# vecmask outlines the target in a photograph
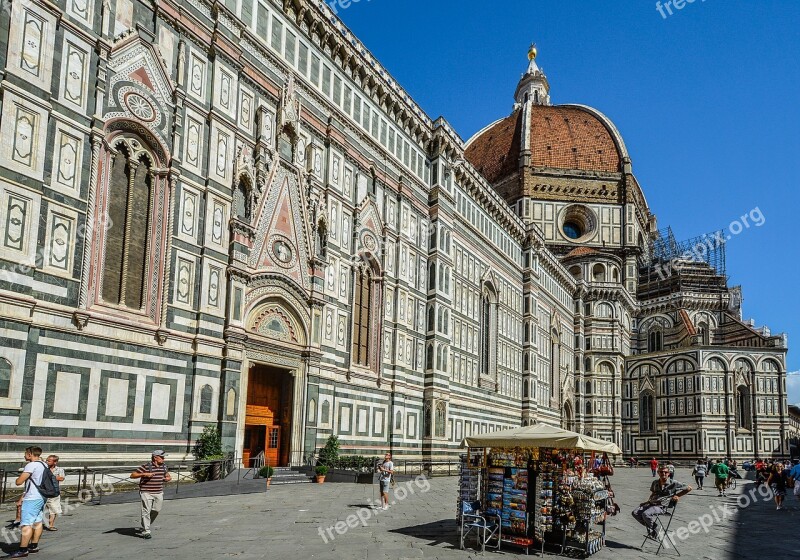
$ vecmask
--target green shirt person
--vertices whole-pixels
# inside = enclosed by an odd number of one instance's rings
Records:
[[[715,485],[719,492],[719,496],[726,496],[726,484],[729,473],[729,467],[721,460],[715,463],[711,468],[710,473],[714,474],[715,478]]]

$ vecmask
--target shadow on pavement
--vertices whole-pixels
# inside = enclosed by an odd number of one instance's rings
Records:
[[[793,496],[791,488],[787,491],[782,510],[776,510],[775,500],[766,493],[766,487],[762,487],[760,493],[754,482],[741,480],[743,495],[737,501],[738,511],[735,521],[738,526],[733,536],[735,558],[750,558],[754,559],[775,558],[796,558],[798,554],[798,545],[797,528],[800,523],[800,500]]]
[[[121,528],[117,528],[113,529],[103,532],[103,534],[108,534],[115,533],[123,536],[127,536],[131,537],[140,538],[140,534],[135,528],[127,527],[123,527]]]
[[[445,520],[391,530],[388,532],[401,534],[423,540],[429,540],[429,546],[438,546],[444,544],[448,544],[453,549],[459,548],[459,537],[456,524],[453,519],[445,519]]]

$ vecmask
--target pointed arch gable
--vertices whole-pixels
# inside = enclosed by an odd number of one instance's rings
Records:
[[[254,217],[257,226],[249,263],[252,267],[261,272],[282,274],[289,277],[305,290],[310,290],[309,262],[313,247],[305,198],[296,175],[282,164],[277,169]]]
[[[126,120],[137,122],[157,139],[158,146],[163,150],[162,159],[163,165],[167,165],[168,147],[171,143],[172,111],[170,110],[175,85],[169,77],[169,73],[153,43],[141,37],[137,31],[113,44],[108,61],[109,75],[104,116],[107,130],[113,130],[113,123],[118,120]]]

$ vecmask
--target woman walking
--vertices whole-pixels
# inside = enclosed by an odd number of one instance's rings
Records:
[[[704,479],[707,473],[706,469],[706,465],[704,461],[699,458],[693,470],[692,474],[694,477],[699,489],[702,490],[704,483]]]
[[[786,493],[788,472],[784,467],[783,463],[778,461],[773,464],[770,470],[770,474],[767,483],[773,490],[776,506],[776,510],[783,510],[782,504]]]

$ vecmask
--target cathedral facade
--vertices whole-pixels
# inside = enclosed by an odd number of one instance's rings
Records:
[[[0,167],[0,457],[12,463],[29,443],[84,461],[130,461],[156,447],[184,456],[207,425],[220,427],[225,448],[247,461],[262,453],[273,466],[306,463],[331,433],[340,436],[343,453],[377,455],[388,448],[402,459],[453,459],[464,436],[539,422],[558,425],[619,443],[626,455],[690,458],[708,455],[744,457],[787,454],[786,339],[741,321],[741,294],[715,262],[688,259],[668,249],[635,175],[622,137],[607,116],[585,105],[552,105],[549,84],[532,49],[510,113],[464,142],[443,118],[431,120],[324,2],[304,0],[11,1],[0,15],[2,90]]]

